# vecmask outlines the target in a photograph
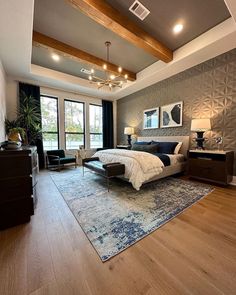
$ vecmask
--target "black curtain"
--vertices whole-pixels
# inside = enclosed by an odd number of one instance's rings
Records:
[[[113,132],[113,103],[110,101],[102,100],[103,119],[103,148],[112,148],[114,147]]]
[[[38,86],[27,84],[19,82],[19,96],[20,100],[19,103],[22,104],[22,92],[24,92],[26,96],[31,96],[38,102],[36,106],[34,106],[38,108],[38,110],[37,110],[41,117],[40,98],[40,87]],[[39,159],[39,168],[44,168],[44,154],[43,147],[42,134],[36,141],[37,150]]]

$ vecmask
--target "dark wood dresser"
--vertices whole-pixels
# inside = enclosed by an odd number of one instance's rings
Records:
[[[190,150],[188,154],[188,173],[190,177],[201,180],[205,181],[209,181],[215,183],[223,185],[228,185],[232,181],[233,177],[233,173],[234,153],[233,151],[228,151],[206,150]]]
[[[37,198],[36,188],[37,182],[37,169],[38,171],[37,162],[37,152],[36,147],[22,147],[21,149],[12,151],[8,150],[1,150],[0,153],[0,229],[4,229],[13,226],[30,221],[30,216],[34,214],[34,207],[36,206]]]

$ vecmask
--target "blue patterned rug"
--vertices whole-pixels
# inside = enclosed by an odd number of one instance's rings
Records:
[[[51,172],[51,177],[80,225],[99,255],[102,261],[106,261],[138,241],[158,228],[209,193],[213,190],[210,186],[174,178],[167,178],[146,185],[139,191],[134,190],[130,184],[118,179],[111,180],[110,192],[107,191],[106,180],[99,176],[89,172],[82,176],[82,171],[79,167],[78,169],[67,169],[60,172]]]

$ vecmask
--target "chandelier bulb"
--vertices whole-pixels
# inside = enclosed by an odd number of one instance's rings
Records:
[[[128,74],[125,74],[124,78],[127,80],[128,78]]]
[[[92,80],[92,76],[90,74],[89,78],[90,82]]]
[[[113,80],[115,79],[115,75],[110,75],[110,79]]]
[[[118,72],[121,73],[122,71],[122,67],[118,67]]]
[[[105,63],[103,66],[104,71],[105,70],[107,69],[107,65]]]
[[[94,74],[94,69],[91,69],[91,73]]]

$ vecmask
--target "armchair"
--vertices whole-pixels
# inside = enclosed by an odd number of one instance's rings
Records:
[[[46,155],[47,161],[46,161],[48,170],[49,169],[52,168],[60,169],[58,170],[60,171],[62,167],[66,164],[71,164],[72,162],[75,166],[76,169],[77,164],[77,160],[76,155],[74,156],[67,156],[65,155],[65,151],[61,149],[58,150],[51,150],[46,152]]]

